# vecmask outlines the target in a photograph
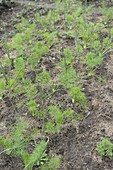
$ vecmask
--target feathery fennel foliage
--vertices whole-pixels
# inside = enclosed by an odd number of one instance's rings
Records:
[[[55,156],[51,158],[50,159],[46,164],[45,164],[41,166],[41,170],[56,170],[60,168],[61,161],[61,157],[59,156]]]
[[[60,83],[63,87],[68,88],[73,88],[71,87],[75,86],[76,82],[77,84],[78,77],[77,79],[77,74],[74,68],[73,67],[69,67],[69,69],[68,67],[66,72],[65,68],[60,74],[59,77]]]
[[[70,89],[70,94],[72,98],[73,103],[77,103],[81,105],[80,106],[83,108],[86,108],[87,104],[87,100],[84,92],[82,92],[82,90],[80,86],[76,87],[74,87]]]
[[[98,145],[97,145],[96,149],[101,156],[105,156],[111,159],[113,156],[113,143],[111,143],[111,141],[109,139],[105,138],[103,138],[101,142],[100,141]]]
[[[47,162],[45,161],[49,161],[48,157],[47,159],[46,149],[48,141],[41,140],[41,142],[37,144],[32,153],[28,153],[27,148],[28,143],[29,143],[31,138],[27,136],[26,135],[26,131],[28,127],[28,124],[25,122],[18,122],[14,128],[12,129],[11,136],[9,137],[4,137],[0,136],[0,145],[4,147],[5,149],[0,154],[5,153],[9,155],[14,157],[15,156],[19,156],[23,161],[25,165],[25,166],[24,170],[32,170],[33,166],[36,165],[41,166],[44,159],[45,163]],[[56,169],[60,163],[60,159],[55,159],[57,162],[56,164],[53,160],[54,160],[54,158],[50,158],[50,160],[51,161],[46,163],[48,164],[50,168],[52,164],[51,163],[54,162],[55,167]],[[58,163],[59,162],[59,164]]]

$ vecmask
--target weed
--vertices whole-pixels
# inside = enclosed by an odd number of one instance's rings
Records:
[[[113,7],[112,7],[108,8],[108,9],[106,13],[106,21],[109,25],[109,20],[110,22],[113,18]]]
[[[102,8],[105,9],[106,5],[105,4],[105,0],[102,0]]]

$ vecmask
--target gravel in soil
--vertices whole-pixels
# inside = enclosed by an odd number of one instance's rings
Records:
[[[92,76],[86,80],[83,84],[86,94],[90,104],[89,110],[84,113],[84,119],[77,124],[73,125],[67,124],[59,135],[55,134],[49,136],[50,141],[49,142],[47,150],[50,155],[60,154],[62,158],[62,163],[60,169],[61,170],[113,170],[113,161],[106,158],[100,157],[96,151],[96,145],[102,137],[109,137],[113,142],[113,54],[109,53],[107,57],[103,62],[101,66],[96,71],[96,76]],[[11,36],[15,34],[17,30],[15,29],[14,24],[20,22],[21,16],[25,16],[30,19],[33,18],[34,14],[37,9],[32,8],[28,9],[18,4],[12,8],[6,9],[1,9],[0,16],[1,34],[0,36],[5,37],[9,40]],[[14,124],[16,120],[14,111],[12,109],[12,104],[10,103],[10,99],[6,98],[4,101],[0,101],[0,134],[6,136],[8,135],[9,131],[9,127]],[[12,158],[4,154],[0,155],[0,169],[5,170],[23,170],[23,164],[20,158],[16,157]],[[60,104],[57,101],[64,101],[65,98],[68,98],[67,95],[60,91],[60,95],[55,93],[53,100],[48,102]],[[43,62],[48,70],[52,70],[53,75],[54,73],[54,61],[52,68],[51,62],[43,61]],[[28,118],[29,122],[33,122],[31,126],[37,126],[37,121],[29,116]],[[0,55],[2,55],[6,52],[3,48],[2,40],[0,43]],[[100,17],[96,12],[91,18],[94,19]],[[83,69],[78,65],[77,69],[80,74]],[[72,46],[72,42],[69,40],[67,40],[67,45]],[[98,79],[102,76],[105,81],[104,83]],[[71,103],[67,103],[67,107],[73,107]],[[27,76],[33,77],[32,73],[29,73]],[[24,115],[21,114],[21,118],[24,119]],[[52,55],[55,55],[54,51]],[[6,24],[6,26],[3,25]],[[69,102],[69,100],[66,101]],[[66,102],[65,105],[66,108]],[[73,109],[76,110],[76,108]]]

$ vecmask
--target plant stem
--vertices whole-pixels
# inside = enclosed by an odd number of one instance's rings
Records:
[[[5,79],[6,83],[7,86],[8,84],[8,79],[5,72],[4,67],[3,68],[1,61],[0,64],[0,68]]]

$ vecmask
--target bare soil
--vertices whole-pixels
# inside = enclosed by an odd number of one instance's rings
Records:
[[[96,76],[91,76],[85,79],[85,80],[81,78],[85,76],[84,70],[86,69],[76,60],[75,65],[82,83],[89,102],[89,106],[88,110],[81,110],[82,114],[84,115],[84,119],[75,125],[67,124],[62,130],[60,134],[55,134],[49,135],[49,142],[47,150],[50,155],[60,154],[62,157],[62,162],[60,170],[113,170],[113,160],[99,156],[96,150],[96,146],[99,141],[104,137],[109,137],[113,143],[113,54],[112,52],[107,55],[105,59],[101,65],[96,71]],[[0,55],[4,56],[5,52],[1,39],[2,37],[6,37],[9,40],[17,31],[13,25],[20,22],[22,16],[29,18],[31,21],[36,11],[41,9],[43,14],[47,12],[41,7],[33,7],[31,4],[30,8],[19,3],[14,5],[10,8],[0,8]],[[0,135],[7,136],[9,132],[10,127],[15,123],[16,119],[15,112],[12,108],[12,104],[9,99],[4,97],[4,101],[0,101]],[[8,156],[5,154],[0,154],[0,170],[22,170],[24,166],[20,158],[16,157],[13,158]],[[57,104],[59,107],[62,100],[64,103],[64,107],[70,107],[79,113],[80,109],[74,106],[68,98],[67,94],[62,91],[58,91],[58,92],[54,94],[53,98],[48,101],[47,106],[48,103]],[[56,52],[54,48],[50,53],[49,58],[43,59],[43,64],[47,70],[52,72],[52,76],[55,77],[56,70],[54,70],[54,64],[61,59],[59,57]],[[31,127],[38,127],[37,122],[34,118],[29,115],[27,118],[31,125]],[[97,13],[98,9],[94,9],[94,13],[90,18],[95,22],[101,17]],[[63,41],[63,47],[67,46],[72,48],[73,44],[73,41],[69,39]],[[23,114],[23,110],[19,110],[20,119],[25,119]],[[31,76],[31,79],[33,79],[33,74],[28,72],[28,76]],[[45,5],[51,6],[49,2],[46,2]],[[113,4],[108,1],[108,6]],[[55,56],[55,60],[53,60],[53,56]],[[34,169],[38,169],[38,167],[34,167]],[[101,77],[104,79],[99,79]]]

